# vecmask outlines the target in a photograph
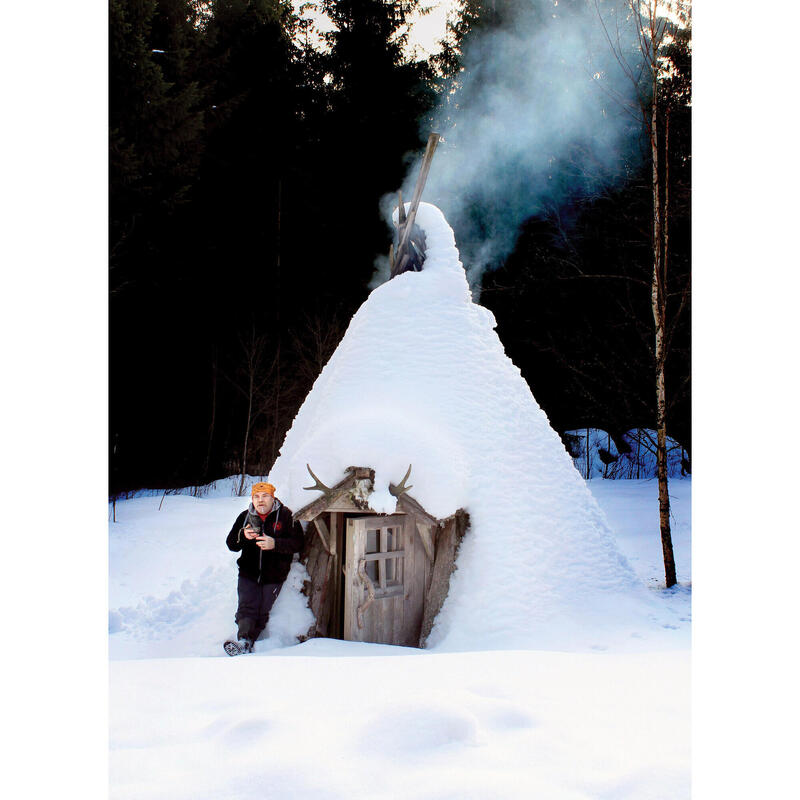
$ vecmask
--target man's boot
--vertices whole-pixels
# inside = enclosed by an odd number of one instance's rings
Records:
[[[225,652],[230,656],[252,653],[254,644],[252,639],[245,637],[241,637],[237,640],[229,639],[223,645]]]

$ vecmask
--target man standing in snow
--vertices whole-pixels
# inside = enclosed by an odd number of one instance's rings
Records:
[[[235,618],[238,628],[238,639],[225,641],[224,648],[230,656],[252,652],[254,643],[266,626],[270,612],[289,570],[294,553],[301,550],[304,540],[303,527],[292,519],[292,512],[275,497],[275,488],[271,483],[260,482],[253,484],[249,508],[241,513],[236,519],[226,541],[228,547],[231,551],[243,553],[237,561],[239,567],[238,590],[238,606]]]

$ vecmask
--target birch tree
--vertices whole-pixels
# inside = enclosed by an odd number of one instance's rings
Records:
[[[677,583],[671,533],[667,465],[667,393],[665,369],[674,322],[669,327],[667,319],[670,191],[669,174],[669,104],[666,100],[664,86],[674,81],[675,65],[668,53],[676,30],[689,27],[691,22],[691,3],[678,0],[626,0],[630,20],[634,28],[636,43],[635,54],[626,53],[619,31],[613,32],[604,24],[609,43],[621,68],[635,86],[638,109],[647,135],[651,165],[652,219],[652,276],[650,286],[650,300],[654,329],[654,365],[657,439],[656,450],[661,538],[667,589]],[[680,315],[688,302],[689,286],[687,281],[676,316]],[[599,9],[599,0],[595,0],[599,18],[604,21]]]

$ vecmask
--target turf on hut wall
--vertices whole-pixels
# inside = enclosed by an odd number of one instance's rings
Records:
[[[397,512],[392,514],[379,514],[368,504],[375,477],[374,470],[362,467],[349,467],[345,478],[332,487],[327,487],[312,473],[317,488],[323,495],[297,512],[294,517],[308,523],[303,559],[310,579],[303,588],[316,621],[307,635],[408,646],[423,646],[447,594],[459,544],[468,525],[468,515],[462,509],[446,519],[438,519],[427,512],[408,492],[411,466],[400,484],[390,484],[389,491],[397,500]]]

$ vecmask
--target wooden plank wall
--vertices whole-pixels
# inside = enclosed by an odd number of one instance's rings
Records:
[[[301,559],[305,564],[310,580],[305,582],[303,592],[309,599],[309,606],[316,620],[304,638],[311,638],[319,636],[330,636],[331,622],[335,623],[335,617],[331,619],[336,595],[336,565],[339,560],[339,548],[336,555],[330,555],[325,549],[313,521],[307,526],[305,547]],[[336,515],[324,514],[322,518],[329,518],[327,523],[328,527],[336,523]]]
[[[446,521],[435,537],[435,557],[429,590],[426,595],[421,632],[417,646],[424,647],[425,642],[431,631],[433,623],[443,604],[449,590],[450,577],[455,568],[455,563],[459,545],[469,525],[469,518],[466,512],[458,511],[454,517]]]
[[[330,515],[330,528],[336,544],[336,554],[331,574],[331,581],[329,603],[330,601],[330,610],[327,636],[331,638],[342,638],[343,634],[342,619],[342,567],[345,549],[344,536],[344,514],[333,512]]]
[[[432,566],[417,529],[417,516],[408,513],[404,528],[405,565],[404,608],[402,628],[399,632],[397,643],[407,646],[419,647],[424,607]]]
[[[347,529],[352,531],[352,537],[346,535],[352,548],[348,547],[347,572],[344,578],[344,605],[343,638],[353,641],[363,641],[364,628],[359,628],[357,610],[362,600],[361,595],[361,581],[357,573],[357,559],[354,555],[364,551],[365,547],[363,540],[367,537],[363,526],[356,525],[354,519],[348,519]]]

